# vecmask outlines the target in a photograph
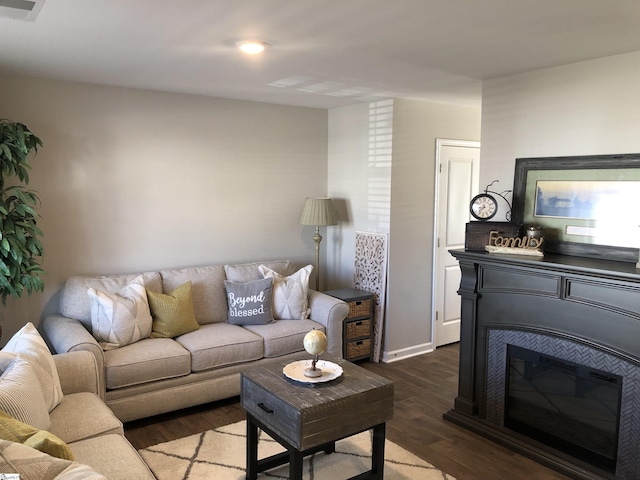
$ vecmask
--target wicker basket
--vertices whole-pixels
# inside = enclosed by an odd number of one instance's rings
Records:
[[[360,357],[371,356],[371,339],[366,339],[364,340],[356,341],[347,343],[346,348],[346,359],[351,359]]]
[[[348,303],[349,309],[348,313],[347,318],[351,318],[363,316],[371,316],[371,299],[366,300],[353,301]]]
[[[349,340],[357,338],[365,337],[369,337],[371,334],[371,321],[368,319],[365,320],[348,322],[346,325],[346,339]]]

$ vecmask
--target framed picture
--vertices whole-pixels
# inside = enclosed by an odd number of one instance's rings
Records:
[[[514,179],[512,221],[526,226],[533,225],[542,228],[547,252],[636,263],[639,261],[640,245],[640,154],[565,157],[523,158],[516,159]]]

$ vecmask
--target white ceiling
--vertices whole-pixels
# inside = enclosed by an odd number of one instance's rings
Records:
[[[46,0],[34,22],[0,18],[0,72],[5,72],[108,85],[121,86],[312,107],[328,108],[391,96],[470,105],[480,105],[481,80],[600,57],[640,50],[640,0],[106,0]],[[245,56],[234,48],[235,41],[251,37],[264,40],[272,45],[259,59]]]

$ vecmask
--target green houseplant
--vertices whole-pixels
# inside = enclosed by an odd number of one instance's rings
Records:
[[[44,290],[44,283],[39,275],[44,272],[38,263],[44,252],[40,238],[44,235],[37,224],[39,216],[36,210],[39,200],[35,192],[29,190],[25,187],[29,182],[29,155],[33,150],[34,154],[42,143],[24,124],[0,118],[0,297],[4,305],[8,296],[19,298],[25,290],[29,293]]]

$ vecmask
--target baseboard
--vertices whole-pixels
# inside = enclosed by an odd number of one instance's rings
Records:
[[[433,345],[430,341],[429,343],[427,343],[393,351],[383,351],[381,360],[385,363],[390,363],[423,354],[432,352],[434,349]]]

